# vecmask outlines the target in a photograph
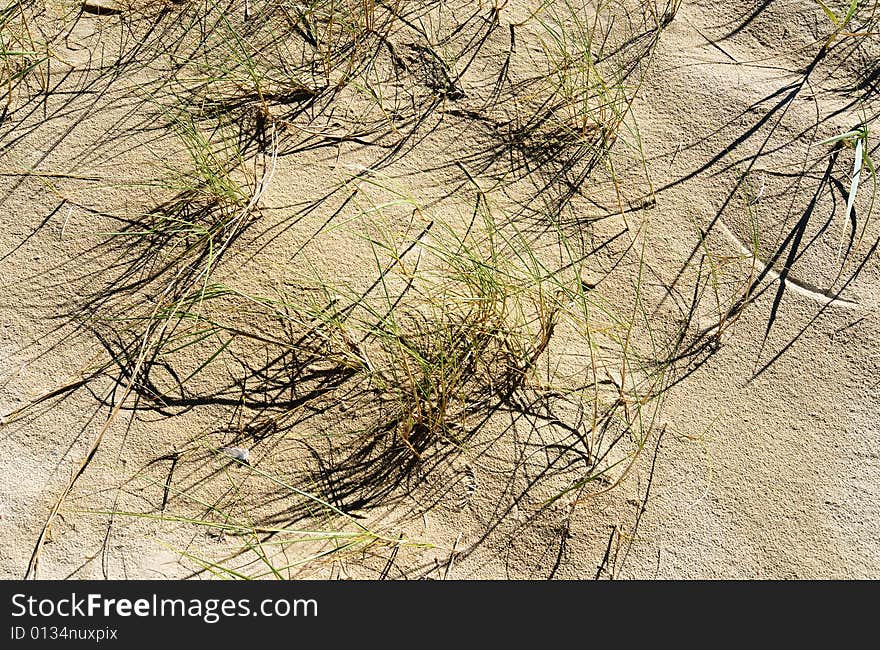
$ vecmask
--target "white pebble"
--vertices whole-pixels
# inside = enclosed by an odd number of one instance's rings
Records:
[[[245,448],[237,447],[225,447],[220,449],[221,452],[231,457],[244,463],[248,463],[249,455],[249,450]]]

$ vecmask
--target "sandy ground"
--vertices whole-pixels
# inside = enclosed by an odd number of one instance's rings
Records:
[[[534,413],[498,413],[458,454],[441,453],[386,475],[374,468],[399,451],[380,450],[345,486],[359,519],[389,540],[410,540],[398,552],[385,543],[302,562],[319,546],[282,547],[281,574],[292,577],[573,578],[877,578],[880,561],[880,357],[878,226],[868,219],[871,183],[865,178],[855,208],[856,233],[866,225],[860,244],[841,261],[838,253],[854,150],[820,143],[874,116],[879,38],[844,41],[819,58],[828,20],[809,0],[685,2],[663,30],[632,108],[646,165],[620,144],[619,173],[627,212],[604,216],[598,206],[612,203],[613,187],[601,172],[584,181],[568,212],[593,247],[609,242],[594,261],[606,297],[624,302],[640,269],[646,318],[665,334],[691,312],[690,333],[706,332],[746,289],[749,300],[725,328],[720,345],[700,348],[676,364],[652,434],[630,472],[610,472],[617,485],[541,506],[572,477],[544,474],[551,444],[536,432],[550,420]],[[128,38],[123,13],[70,18],[48,97],[16,98],[0,135],[0,411],[8,420],[0,432],[0,576],[24,576],[51,510],[100,435],[100,446],[62,504],[38,555],[35,572],[39,578],[147,578],[210,577],[203,567],[241,547],[241,538],[175,519],[228,517],[266,527],[297,521],[296,500],[278,484],[310,485],[320,458],[332,465],[334,431],[370,413],[326,413],[293,390],[280,431],[257,432],[274,386],[268,379],[250,394],[232,380],[265,351],[236,342],[218,367],[200,375],[193,389],[167,409],[130,410],[117,368],[80,383],[114,346],[111,326],[92,327],[82,316],[99,289],[131,261],[132,249],[106,246],[122,215],[148,211],[163,192],[141,186],[181,150],[153,122],[136,89],[161,75],[163,61],[98,70]],[[275,289],[308,259],[328,276],[368,285],[376,268],[358,236],[323,227],[345,204],[341,195],[317,204],[322,193],[361,165],[373,166],[385,150],[341,141],[331,146],[281,148],[257,225],[242,236],[216,273],[219,280],[255,294]],[[509,45],[507,26],[528,16],[528,3],[509,3],[473,67],[460,79],[466,98],[445,103],[430,115],[411,148],[382,168],[381,180],[448,215],[468,214],[471,188],[454,161],[463,161],[488,188],[494,169],[479,164],[480,133],[456,116],[483,102],[493,69]],[[229,444],[248,446],[253,468],[231,467],[209,449]],[[394,222],[412,237],[425,224],[390,207]],[[718,308],[706,270],[708,251],[721,267]],[[757,259],[745,259],[750,221],[760,229]],[[249,575],[266,569],[251,557],[228,561]],[[513,206],[530,186],[523,181],[498,200]],[[340,121],[378,119],[352,105]],[[519,33],[518,54],[535,47],[526,25]],[[645,245],[642,266],[626,250],[630,240]],[[198,348],[184,353],[181,368],[199,367]],[[527,54],[513,62],[512,76],[528,74]],[[105,422],[121,399],[123,406],[105,431]],[[460,4],[441,11],[468,13]]]

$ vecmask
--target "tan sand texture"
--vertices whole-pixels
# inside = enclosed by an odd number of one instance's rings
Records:
[[[8,4],[2,16],[4,99],[0,136],[0,575],[7,578],[877,578],[880,561],[880,366],[875,173],[880,10],[875,2],[602,0],[213,2],[43,0]]]

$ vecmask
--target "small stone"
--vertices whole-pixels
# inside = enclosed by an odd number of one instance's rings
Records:
[[[83,4],[83,9],[85,12],[99,15],[121,14],[123,10],[121,3],[117,0],[85,0]]]
[[[238,447],[225,447],[219,450],[234,459],[240,461],[245,464],[249,464],[249,449]]]

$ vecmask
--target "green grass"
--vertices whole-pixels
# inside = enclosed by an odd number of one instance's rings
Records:
[[[656,362],[670,353],[652,334],[649,316],[640,301],[640,280],[631,285],[632,304],[627,308],[587,285],[583,251],[561,230],[540,242],[521,230],[496,207],[493,197],[480,193],[473,221],[447,221],[421,204],[416,211],[426,223],[408,238],[395,238],[386,222],[394,200],[363,208],[363,219],[343,227],[359,235],[375,260],[375,273],[368,289],[328,278],[313,264],[315,278],[303,298],[293,293],[274,300],[250,296],[249,300],[298,329],[307,326],[298,340],[314,335],[311,357],[331,361],[363,401],[348,407],[374,416],[367,425],[360,421],[350,435],[388,436],[419,458],[441,443],[464,449],[494,410],[534,395],[547,395],[588,409],[592,415],[580,441],[594,461],[587,478],[578,481],[575,490],[601,477],[611,470],[634,461],[654,431],[667,370]],[[644,242],[639,235],[636,263],[641,264]],[[568,349],[574,341],[581,342],[576,352]],[[301,291],[303,278],[294,283]]]
[[[32,18],[29,10],[21,0],[9,0],[0,10],[0,82],[6,91],[6,108],[11,105],[15,96],[15,89],[29,76],[36,76],[44,92],[48,83],[46,73],[40,66],[49,60],[48,46],[41,40],[41,35],[32,24]]]
[[[854,256],[861,246],[865,233],[870,222],[878,187],[876,167],[869,153],[869,138],[870,132],[867,120],[863,116],[863,122],[859,128],[855,129],[821,141],[818,145],[841,145],[853,150],[853,166],[847,196],[845,210],[841,224],[841,231],[837,253],[837,260],[841,267],[841,274],[845,267],[843,253],[846,240],[846,230],[851,223],[856,199],[861,182],[863,171],[867,171],[871,182],[871,197],[866,216],[862,220],[862,224],[850,256]]]
[[[604,1],[580,2],[542,3],[526,21],[540,36],[536,66],[495,101],[466,86],[465,71],[482,64],[474,43],[494,36],[504,6],[467,15],[479,26],[469,33],[436,7],[412,2],[319,2],[250,4],[250,17],[221,3],[171,9],[167,34],[182,36],[172,46],[148,40],[140,43],[157,76],[140,87],[143,105],[163,131],[154,180],[139,185],[156,205],[119,220],[120,228],[103,234],[111,271],[81,319],[108,349],[107,373],[118,372],[127,389],[110,419],[125,407],[170,418],[200,401],[252,420],[240,427],[235,443],[253,447],[297,436],[298,409],[327,414],[328,439],[357,456],[361,449],[392,449],[379,457],[400,467],[358,470],[348,480],[389,499],[394,495],[367,480],[414,472],[448,449],[462,454],[508,410],[530,407],[587,414],[583,420],[550,419],[570,452],[585,463],[574,477],[548,468],[544,504],[563,498],[577,502],[623,481],[657,431],[670,348],[652,323],[645,291],[650,234],[647,219],[627,226],[621,274],[606,273],[597,286],[584,223],[567,224],[545,187],[529,186],[529,220],[507,193],[534,169],[562,164],[571,195],[588,194],[599,162],[611,180],[619,213],[624,212],[615,163],[618,148],[647,165],[631,110],[661,30],[677,9],[677,2],[642,14],[648,36],[634,49],[611,55],[630,32],[613,26],[623,7]],[[438,128],[450,107],[471,101],[475,112],[510,111],[507,134],[482,144],[489,152],[516,146],[530,162],[492,183],[458,164],[456,200],[428,200],[414,176],[386,174],[368,165],[325,188],[331,197],[348,192],[355,198],[338,214],[320,202],[313,217],[328,224],[305,248],[304,258],[345,238],[364,260],[358,278],[327,271],[319,256],[249,272],[282,275],[260,285],[275,292],[239,287],[230,271],[240,240],[253,234],[278,166],[296,164],[297,146],[337,144],[361,148],[367,160],[402,157],[421,120]],[[327,481],[265,469],[260,463],[217,471],[234,498],[218,501],[192,483],[151,482],[147,489],[171,492],[177,511],[104,510],[100,513],[223,532],[236,539],[225,558],[174,547],[183,558],[220,577],[289,577],[296,568],[375,546],[395,547],[413,542],[376,532],[334,499]],[[269,494],[280,503],[295,503],[299,518],[282,525],[265,522],[269,512],[248,499]],[[198,436],[190,444],[216,453],[216,438]],[[188,452],[181,458],[207,473],[209,463]],[[258,420],[272,423],[263,437],[250,434]],[[331,474],[345,464],[327,456]],[[293,393],[299,406],[280,406]],[[249,495],[252,479],[265,486]]]

